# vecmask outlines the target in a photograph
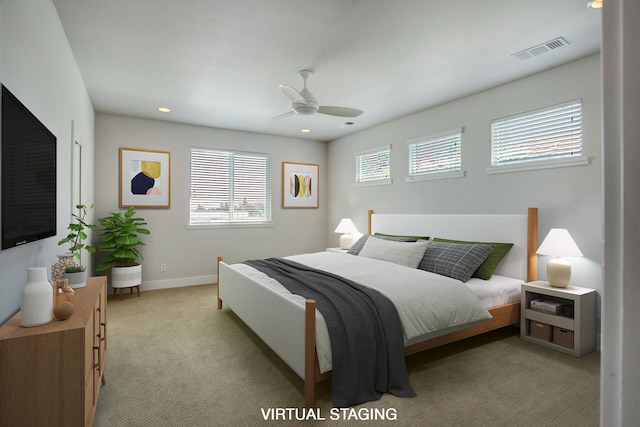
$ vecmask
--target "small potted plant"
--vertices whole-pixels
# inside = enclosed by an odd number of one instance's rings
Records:
[[[84,249],[91,254],[97,250],[90,245],[85,245],[84,242],[88,237],[85,230],[91,230],[98,233],[98,227],[85,221],[86,216],[89,209],[93,208],[93,205],[88,207],[83,204],[76,205],[77,213],[72,213],[72,217],[77,221],[68,225],[69,234],[58,242],[59,245],[70,243],[69,252],[77,261],[66,265],[64,269],[64,277],[69,280],[69,285],[73,288],[79,288],[86,286],[86,266],[81,265],[81,251]]]
[[[97,264],[96,271],[102,271],[111,268],[111,285],[115,288],[121,288],[138,286],[142,283],[141,266],[137,259],[144,259],[137,248],[145,244],[138,239],[139,234],[149,235],[150,231],[142,226],[147,224],[144,219],[136,216],[135,206],[131,206],[124,213],[120,212],[112,213],[108,216],[98,219],[101,228],[99,240],[101,253],[106,254]]]

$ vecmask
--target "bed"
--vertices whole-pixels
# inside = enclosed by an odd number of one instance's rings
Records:
[[[523,282],[536,280],[537,260],[535,253],[537,246],[537,208],[529,208],[526,214],[435,215],[429,214],[376,214],[369,210],[368,235],[423,236],[447,241],[482,242],[509,242],[514,244],[496,268],[490,281],[474,278],[462,284],[476,295],[491,316],[486,320],[472,322],[472,326],[443,327],[439,330],[423,334],[416,332],[411,337],[405,336],[404,354],[408,355],[517,323],[520,315],[519,287]],[[292,294],[268,277],[244,264],[228,264],[219,256],[218,261],[218,309],[223,308],[223,302],[244,322],[304,381],[305,407],[315,407],[315,383],[331,377],[331,359],[327,363],[326,349],[326,327],[322,327],[324,321],[317,311],[315,301]],[[357,259],[366,269],[370,262],[349,254],[325,253],[321,254],[307,254],[291,257],[294,262],[309,262],[322,268],[330,265],[339,273],[346,270],[347,261]],[[507,290],[488,292],[494,283],[498,289],[503,283]]]

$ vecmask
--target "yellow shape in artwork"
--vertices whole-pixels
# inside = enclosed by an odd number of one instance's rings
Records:
[[[156,179],[160,176],[161,170],[161,162],[151,161],[141,161],[141,169],[143,173],[147,176],[151,178]]]
[[[297,196],[298,197],[304,197],[304,196],[306,189],[306,183],[304,177],[304,175],[298,175],[299,186],[299,190]]]

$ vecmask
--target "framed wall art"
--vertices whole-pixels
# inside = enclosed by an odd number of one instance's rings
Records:
[[[126,208],[134,205],[140,208],[170,208],[170,152],[164,151],[127,148],[120,148],[120,207]]]
[[[282,208],[318,208],[319,174],[319,164],[312,164],[289,162],[282,162]]]

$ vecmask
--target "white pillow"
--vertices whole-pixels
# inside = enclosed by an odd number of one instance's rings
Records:
[[[406,266],[412,268],[416,268],[419,264],[423,257],[426,249],[429,243],[427,240],[421,240],[414,242],[401,242],[377,238],[370,235],[359,254],[359,256],[367,257],[390,262]]]

